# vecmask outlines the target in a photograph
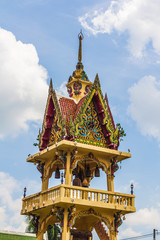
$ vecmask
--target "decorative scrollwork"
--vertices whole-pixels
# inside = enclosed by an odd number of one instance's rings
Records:
[[[87,155],[84,155],[80,157],[78,157],[80,156],[76,157],[76,148],[72,154],[71,152],[71,167],[72,169],[76,168],[79,161],[83,162],[84,161],[91,160],[97,163],[98,167],[101,167],[103,171],[105,171],[106,174],[108,174],[108,170],[106,165],[105,164],[101,162],[96,158],[95,157],[91,152]]]
[[[85,71],[84,70],[79,74],[81,75],[81,79],[85,81],[89,81],[88,77]]]
[[[72,215],[74,211],[75,207],[75,205],[74,205],[69,208],[68,209],[68,227],[72,226],[70,224],[71,218],[72,220]]]
[[[77,149],[74,149],[71,153],[70,166],[71,169],[74,169],[73,165],[76,158]]]
[[[62,209],[59,207],[55,207],[57,208],[57,212],[56,215],[60,222],[60,226],[63,227],[64,219],[64,208]]]
[[[118,212],[114,214],[114,222],[115,228],[115,232],[118,232],[118,228],[122,225],[123,221],[122,221],[120,212]]]
[[[99,122],[96,110],[95,109],[93,102],[91,102],[86,111],[84,115],[83,113],[82,120],[83,118],[83,123],[78,127],[79,133],[76,139],[77,141],[84,142],[101,146],[105,146],[107,145],[106,140],[102,131],[102,128]]]
[[[53,123],[52,126],[50,136],[49,142],[48,146],[49,146],[55,143],[56,142],[57,142],[63,139],[65,132],[64,134],[64,130],[62,122],[57,118],[55,118]]]
[[[53,160],[48,164],[50,165],[46,165],[44,173],[44,178],[46,178],[51,175],[53,170],[52,170],[54,166],[55,163],[59,161],[63,164],[63,168],[65,169],[66,168],[66,164],[67,158],[66,160],[67,152],[63,153],[65,152],[63,150],[59,150],[59,152],[57,149],[57,154]]]
[[[41,173],[41,178],[43,178],[44,174],[44,165],[46,164],[42,163],[43,164],[39,163],[37,166],[37,170]]]
[[[107,225],[108,229],[111,229],[111,224],[109,220],[110,219],[108,219],[100,214],[93,209],[91,207],[90,209],[78,212],[77,211],[73,212],[72,210],[72,216],[70,217],[69,226],[73,226],[74,225],[77,218],[90,215],[93,215],[99,218],[101,218],[102,221]]]
[[[85,91],[87,94],[90,90],[90,86],[88,85],[86,85],[85,90]]]
[[[73,88],[69,87],[68,86],[67,91],[70,97],[72,97],[73,96],[72,89]]]
[[[79,95],[81,93],[80,89],[81,91],[82,85],[80,82],[75,82],[73,85],[74,93],[75,95]]]
[[[117,163],[117,159],[115,158],[114,157],[111,161],[111,175],[114,176],[114,174],[119,168],[118,164]]]

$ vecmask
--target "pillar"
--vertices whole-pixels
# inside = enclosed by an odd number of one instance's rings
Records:
[[[110,233],[111,240],[117,240],[117,232],[116,232],[113,230],[111,230]]]
[[[62,235],[62,240],[70,240],[70,229],[68,227],[68,211],[67,207],[64,211],[64,218],[63,222]]]
[[[67,156],[66,168],[65,177],[65,184],[67,185],[71,185],[71,175],[72,177],[70,166],[71,153],[69,152],[68,151]]]
[[[38,240],[43,240],[43,232],[39,233],[37,233],[36,238]]]
[[[43,178],[42,181],[42,186],[41,191],[44,191],[48,189],[48,186],[49,178]]]
[[[107,190],[110,191],[114,192],[114,176],[112,176],[107,174]]]

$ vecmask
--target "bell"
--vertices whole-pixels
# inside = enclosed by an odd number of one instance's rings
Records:
[[[88,164],[86,171],[86,177],[91,177],[91,171],[89,167],[89,166]]]
[[[88,182],[86,178],[84,178],[82,185],[84,187],[88,187],[89,186]]]
[[[78,177],[75,177],[74,181],[73,179],[73,186],[82,186],[81,181]]]
[[[95,173],[95,177],[100,177],[100,171],[98,167],[99,166],[96,166]]]
[[[57,167],[55,174],[55,178],[58,179],[60,178],[60,174],[59,167]]]

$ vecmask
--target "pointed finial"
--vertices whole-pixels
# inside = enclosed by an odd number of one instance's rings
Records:
[[[79,48],[78,61],[81,62],[82,62],[82,41],[84,37],[82,33],[82,29],[78,35],[79,41]]]
[[[107,93],[105,93],[105,99],[107,104],[108,104],[108,100]]]
[[[50,78],[50,79],[49,92],[53,91],[53,87],[52,78]]]
[[[94,81],[94,85],[98,88],[100,87],[100,83],[98,74],[97,73]]]

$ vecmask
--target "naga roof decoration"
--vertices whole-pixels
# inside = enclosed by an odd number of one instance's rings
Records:
[[[78,62],[76,66],[76,69],[73,73],[72,77],[70,77],[66,86],[70,97],[67,97],[60,95],[53,89],[52,80],[50,82],[48,97],[42,128],[42,131],[39,135],[39,141],[40,151],[51,145],[63,139],[85,143],[113,149],[117,149],[119,145],[119,135],[118,130],[115,126],[109,104],[107,96],[103,97],[99,80],[98,73],[95,78],[94,83],[90,82],[87,75],[83,69],[82,58],[82,42],[83,36],[81,32],[79,35],[79,47]]]

